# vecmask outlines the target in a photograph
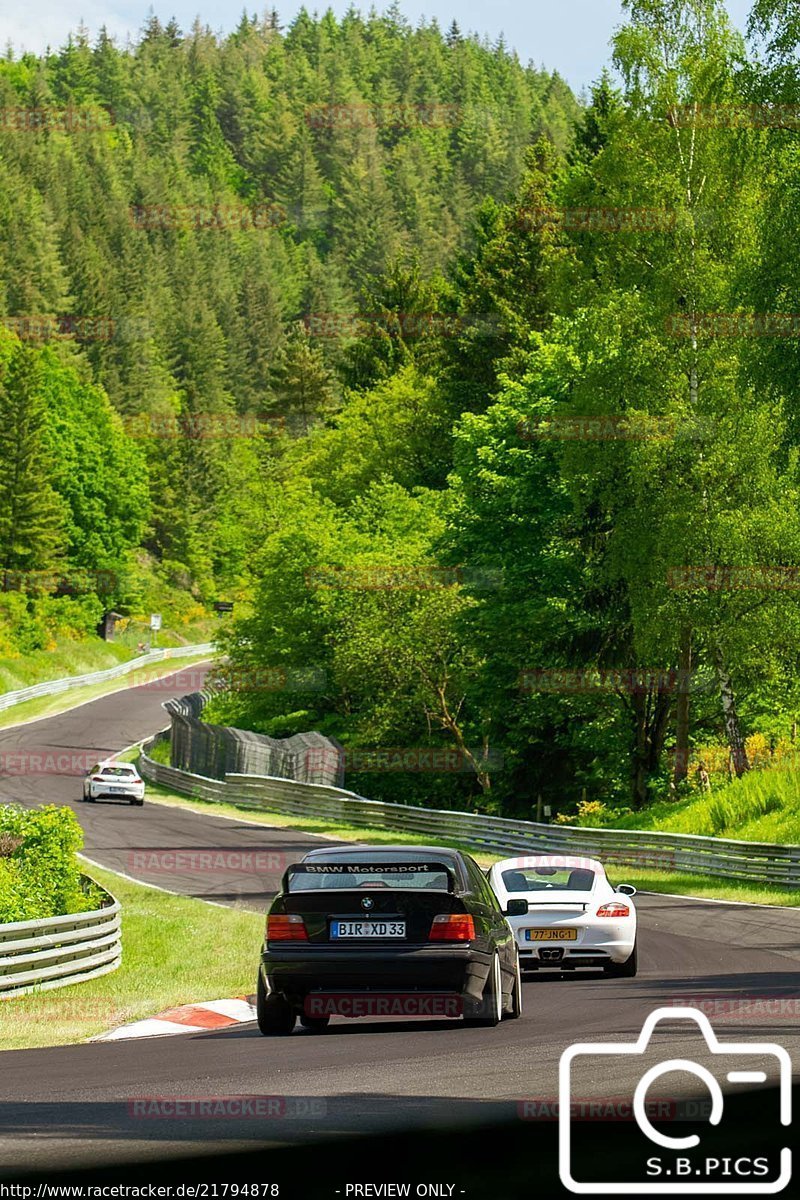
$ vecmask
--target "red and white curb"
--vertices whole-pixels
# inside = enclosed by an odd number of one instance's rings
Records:
[[[257,1010],[249,997],[239,997],[232,999],[219,1000],[187,1005],[166,1011],[153,1018],[145,1019],[123,1026],[92,1039],[94,1041],[115,1041],[202,1032],[227,1028],[237,1024],[255,1021]]]

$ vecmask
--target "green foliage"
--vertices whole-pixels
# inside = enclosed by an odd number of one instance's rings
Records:
[[[99,908],[99,894],[83,892],[76,854],[83,844],[83,835],[75,815],[70,808],[50,806],[32,810],[6,804],[0,806],[0,924],[36,920]]]
[[[0,566],[11,572],[29,573],[48,569],[58,560],[64,541],[64,504],[52,484],[53,461],[46,439],[47,409],[43,391],[39,356],[31,348],[18,344],[11,352],[4,365],[0,379]]]

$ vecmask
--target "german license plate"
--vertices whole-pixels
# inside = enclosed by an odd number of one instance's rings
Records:
[[[525,930],[525,941],[568,941],[577,939],[577,930],[573,928],[529,928]]]
[[[358,938],[404,938],[406,934],[406,921],[370,921],[332,920],[330,928],[331,939]]]

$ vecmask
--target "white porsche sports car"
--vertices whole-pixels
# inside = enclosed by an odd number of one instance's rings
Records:
[[[612,886],[600,861],[581,857],[553,854],[507,859],[496,863],[488,873],[489,882],[501,904],[518,943],[522,971],[546,968],[572,970],[580,967],[603,968],[606,974],[616,976],[634,976],[637,971],[637,917],[632,898],[637,889],[629,885]]]

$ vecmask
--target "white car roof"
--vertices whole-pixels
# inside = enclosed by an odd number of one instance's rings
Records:
[[[561,854],[554,852],[549,854],[516,857],[502,860],[493,865],[492,870],[501,873],[507,870],[546,867],[568,869],[587,869],[601,875],[605,875],[605,869],[602,863],[598,860],[582,856]]]

